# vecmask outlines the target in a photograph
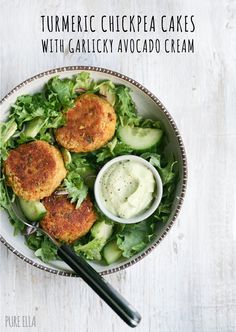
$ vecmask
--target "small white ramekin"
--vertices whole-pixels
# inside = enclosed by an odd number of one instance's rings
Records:
[[[130,224],[139,222],[146,219],[153,214],[158,207],[160,203],[162,196],[163,192],[163,188],[162,181],[158,172],[155,167],[151,165],[148,161],[140,157],[132,155],[122,155],[124,156],[117,157],[111,160],[104,165],[98,174],[95,182],[94,189],[95,198],[98,205],[103,214],[107,216],[110,219],[117,222],[122,223]],[[111,166],[121,161],[127,161],[129,160],[138,162],[142,164],[152,171],[154,177],[156,182],[156,187],[155,196],[149,208],[142,213],[128,219],[123,218],[113,215],[105,206],[102,198],[101,197],[101,189],[100,191],[102,177]],[[110,185],[112,186],[112,182]]]

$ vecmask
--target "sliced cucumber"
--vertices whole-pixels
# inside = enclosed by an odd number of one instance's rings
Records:
[[[70,152],[66,149],[62,147],[61,150],[61,151],[63,158],[64,162],[66,166],[71,163],[72,159]]]
[[[119,126],[118,131],[118,135],[122,142],[126,144],[135,150],[141,151],[146,150],[151,148],[155,145],[159,143],[162,137],[163,133],[163,131],[159,129],[134,127],[126,126],[125,127]]]
[[[31,137],[34,138],[39,132],[43,125],[45,120],[42,118],[38,117],[30,121],[26,124],[26,129],[25,127],[24,133],[27,137]]]
[[[19,201],[22,211],[26,217],[29,221],[40,221],[46,214],[46,210],[43,204],[39,201],[27,201],[19,197]]]
[[[95,238],[100,239],[104,239],[102,240],[107,241],[112,234],[113,226],[112,224],[108,224],[103,220],[96,222],[91,229],[91,235]]]
[[[103,250],[103,256],[107,264],[109,265],[117,261],[122,255],[122,251],[119,249],[115,240],[108,242],[105,246]]]

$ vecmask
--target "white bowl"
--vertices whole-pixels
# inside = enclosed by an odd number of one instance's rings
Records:
[[[158,172],[155,167],[152,166],[149,162],[142,158],[134,155],[125,155],[118,157],[114,158],[105,164],[102,168],[98,174],[95,182],[94,191],[96,201],[98,205],[101,210],[108,218],[117,222],[122,223],[130,224],[139,222],[146,219],[153,214],[158,207],[160,203],[162,197],[163,189],[162,181]],[[135,161],[147,167],[152,173],[155,179],[156,187],[155,196],[149,208],[144,211],[144,212],[137,215],[133,217],[127,219],[116,216],[107,209],[101,196],[101,185],[102,179],[104,175],[111,166],[122,161],[131,161]],[[112,186],[112,182],[110,185]]]
[[[136,81],[122,74],[109,70],[97,67],[75,66],[54,69],[41,73],[28,79],[17,86],[4,97],[0,103],[1,107],[0,117],[0,121],[6,121],[11,105],[15,102],[17,97],[24,94],[32,94],[40,91],[48,80],[58,74],[61,78],[70,77],[82,71],[90,72],[94,80],[102,80],[106,79],[111,80],[115,83],[126,85],[131,91],[133,100],[137,106],[138,113],[142,116],[160,120],[163,126],[168,139],[168,144],[165,151],[167,155],[174,155],[178,162],[179,180],[176,191],[171,213],[168,220],[164,223],[158,223],[155,236],[146,248],[131,258],[116,262],[114,264],[107,266],[101,263],[90,262],[92,266],[103,275],[119,271],[128,267],[137,262],[151,252],[160,242],[165,236],[170,229],[177,217],[182,205],[186,188],[187,176],[187,166],[185,150],[180,134],[174,121],[170,114],[156,96]],[[28,248],[25,244],[24,237],[21,235],[13,236],[13,228],[8,219],[7,213],[1,210],[0,215],[0,241],[10,250],[20,258],[30,264],[38,268],[51,273],[66,276],[76,277],[75,273],[62,261],[54,261],[50,263],[45,263],[35,256],[33,251]]]

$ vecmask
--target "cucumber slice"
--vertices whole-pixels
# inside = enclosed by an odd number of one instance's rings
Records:
[[[162,137],[163,133],[163,131],[159,129],[134,127],[126,126],[125,127],[119,126],[117,133],[122,142],[129,146],[135,150],[141,151],[146,150],[151,148],[155,145],[159,143]]]
[[[44,123],[44,119],[39,117],[36,118],[30,121],[26,124],[26,129],[25,127],[24,133],[27,137],[31,137],[33,138],[38,134]]]
[[[122,255],[122,251],[119,249],[115,240],[108,242],[105,246],[103,250],[103,256],[107,264],[109,265],[117,261]]]
[[[71,154],[70,153],[67,149],[63,148],[61,148],[61,151],[65,165],[67,166],[72,160]]]
[[[100,239],[104,239],[102,240],[107,241],[112,234],[113,226],[112,224],[108,224],[103,220],[96,222],[91,229],[91,235],[95,238]]]
[[[23,213],[29,221],[40,221],[46,214],[46,210],[43,204],[39,201],[27,201],[19,197],[19,203]]]

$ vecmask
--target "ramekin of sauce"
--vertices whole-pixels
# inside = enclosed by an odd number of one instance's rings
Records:
[[[155,212],[159,205],[162,197],[163,189],[161,178],[157,170],[146,160],[140,157],[132,155],[125,155],[123,156],[117,157],[105,164],[98,174],[95,183],[94,190],[96,202],[101,210],[109,219],[122,223],[135,223],[145,219]]]

